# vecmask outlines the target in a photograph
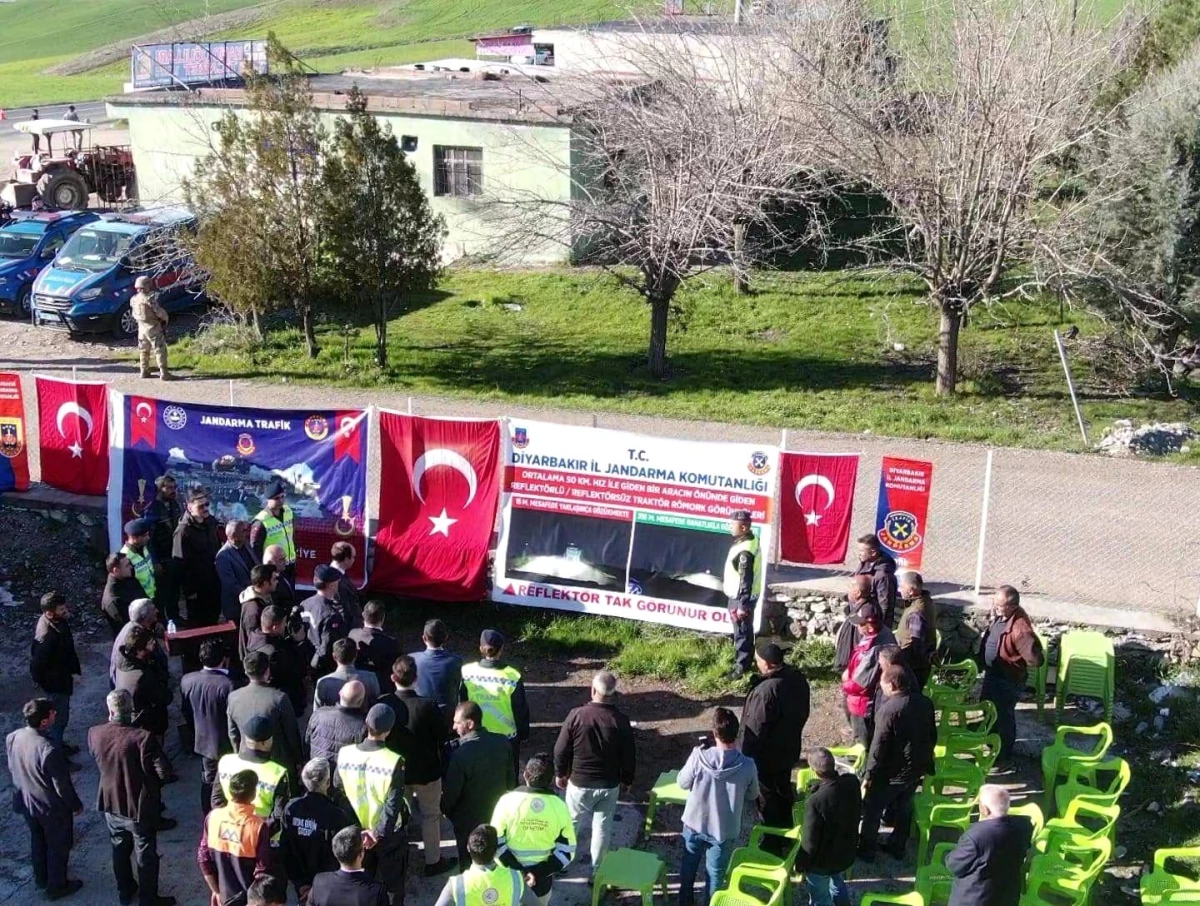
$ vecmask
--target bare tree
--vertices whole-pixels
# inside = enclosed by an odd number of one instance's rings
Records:
[[[1053,279],[1054,269],[1029,268],[1033,259],[1054,260],[1061,256],[1042,254],[1070,219],[1078,217],[1083,207],[1071,190],[1075,177],[1062,165],[1111,120],[1112,110],[1095,101],[1121,62],[1122,29],[1106,29],[1086,10],[1075,20],[1068,5],[1047,0],[941,0],[926,8],[919,24],[909,20],[893,24],[890,42],[863,43],[854,22],[862,13],[828,13],[827,27],[816,31],[804,21],[805,0],[799,0],[770,24],[787,50],[781,70],[791,82],[790,111],[829,169],[882,195],[890,206],[889,216],[867,240],[874,261],[921,279],[940,318],[937,351],[937,393],[956,391],[959,333],[971,306],[1011,293],[1035,290]]]

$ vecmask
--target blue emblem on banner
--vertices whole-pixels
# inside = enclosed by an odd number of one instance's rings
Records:
[[[529,441],[526,429],[522,427],[516,427],[514,430],[512,441],[514,447],[521,449],[526,447]]]

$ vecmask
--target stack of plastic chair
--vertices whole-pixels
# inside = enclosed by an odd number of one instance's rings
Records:
[[[978,677],[978,666],[974,660],[965,660],[954,663],[938,666],[931,680],[924,690],[925,695],[931,699],[936,706],[958,704],[965,702]]]
[[[1101,633],[1090,631],[1074,631],[1062,635],[1055,698],[1055,721],[1059,724],[1063,705],[1070,694],[1097,697],[1103,702],[1105,720],[1111,723],[1115,677],[1115,658],[1112,642]]]
[[[1000,741],[998,734],[990,734],[980,737],[969,735],[952,735],[946,744],[935,745],[935,758],[939,763],[943,760],[963,760],[971,762],[981,769],[985,775],[990,772],[999,753]]]
[[[1141,876],[1140,883],[1141,901],[1144,906],[1159,906],[1163,904],[1190,902],[1200,903],[1200,881],[1190,875],[1175,874],[1167,870],[1167,860],[1175,860],[1200,861],[1200,847],[1158,849],[1155,853],[1151,871]]]
[[[759,825],[753,828],[747,846],[736,848],[731,855],[729,866],[730,870],[741,865],[752,865],[764,868],[774,868],[793,866],[801,844],[802,828],[798,826],[789,829],[768,827],[764,825]],[[786,854],[782,856],[764,849],[763,842],[766,837],[782,838],[788,841]]]
[[[1026,884],[1026,891],[1021,900],[1022,906],[1037,906],[1056,903],[1071,906],[1087,906],[1094,883],[1111,857],[1112,844],[1106,837],[1091,841],[1082,841],[1077,844],[1062,843],[1049,852],[1036,854],[1030,864]]]
[[[729,869],[725,888],[712,894],[710,902],[712,906],[791,906],[791,872],[788,866],[769,867],[750,863],[744,863]]]
[[[797,826],[802,825],[805,808],[805,801],[817,784],[816,774],[809,766],[798,769],[796,776],[796,795],[793,806],[793,823]],[[827,747],[839,766],[858,775],[865,764],[867,753],[865,746],[856,743],[852,745]]]
[[[861,901],[860,906],[898,906],[928,906],[919,892],[915,891],[907,894],[866,894]]]
[[[1042,633],[1035,631],[1036,636],[1041,646],[1043,656],[1041,664],[1032,671],[1030,675],[1036,695],[1036,706],[1039,716],[1043,713],[1046,695],[1046,689],[1049,670],[1049,642]]]
[[[1036,838],[1041,832],[1045,824],[1045,820],[1043,812],[1039,805],[1033,801],[1015,805],[1011,805],[1008,812],[1009,815],[1023,816],[1029,818],[1033,827],[1033,837]]]
[[[953,883],[953,877],[945,865],[946,858],[955,847],[956,843],[940,842],[934,848],[928,865],[918,865],[916,876],[916,891],[921,895],[926,906],[944,906],[948,903]]]
[[[1101,723],[1094,726],[1086,727],[1062,726],[1057,729],[1054,743],[1042,750],[1041,763],[1043,776],[1044,810],[1049,814],[1054,803],[1054,791],[1060,781],[1065,779],[1071,767],[1077,764],[1094,764],[1103,760],[1113,740],[1113,733],[1109,723]],[[1086,737],[1089,744],[1086,748],[1077,748],[1069,744],[1072,738]]]
[[[1034,847],[1037,852],[1052,851],[1054,847],[1063,842],[1074,843],[1105,837],[1115,844],[1115,825],[1121,810],[1118,805],[1105,805],[1091,802],[1084,798],[1078,798],[1069,804],[1064,816],[1051,819],[1035,836]]]
[[[1114,758],[1090,764],[1075,764],[1070,767],[1067,780],[1055,789],[1054,798],[1058,815],[1065,815],[1071,802],[1081,798],[1098,805],[1113,806],[1127,787],[1131,778],[1130,764],[1120,758]]]

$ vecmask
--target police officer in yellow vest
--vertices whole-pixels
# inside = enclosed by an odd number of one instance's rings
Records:
[[[226,754],[219,759],[217,767],[217,781],[212,788],[211,807],[221,808],[231,801],[230,780],[234,775],[247,770],[253,771],[258,778],[256,792],[253,802],[255,814],[269,820],[273,845],[278,845],[285,806],[290,798],[287,769],[271,759],[272,739],[271,723],[266,717],[256,716],[247,720],[241,728],[242,734],[240,750],[236,753]]]
[[[285,503],[288,486],[284,481],[277,479],[268,486],[264,494],[264,506],[254,518],[250,531],[250,543],[255,555],[256,562],[264,562],[264,549],[276,544],[283,550],[285,562],[284,574],[291,585],[295,583],[296,548],[294,537],[294,518],[292,509]]]
[[[499,839],[498,856],[504,865],[521,871],[542,906],[547,906],[550,900],[553,877],[567,868],[575,856],[577,842],[572,818],[564,801],[553,792],[554,772],[552,757],[546,753],[539,753],[529,759],[524,770],[525,785],[504,795],[496,805],[491,823],[496,829]]]
[[[142,587],[145,597],[154,600],[156,588],[155,565],[149,546],[152,525],[149,520],[139,518],[125,522],[124,529],[126,541],[119,552],[126,556],[133,569],[134,576]]]
[[[486,824],[475,828],[468,836],[467,847],[471,863],[463,868],[462,873],[451,877],[442,890],[434,906],[538,906],[538,899],[526,882],[521,872],[497,863],[498,837],[496,829]]]
[[[367,852],[363,866],[388,890],[393,906],[402,906],[404,899],[404,882],[408,858],[406,825],[409,815],[404,789],[404,760],[399,754],[387,748],[385,743],[396,722],[395,712],[387,705],[375,704],[366,716],[366,739],[362,742],[340,748],[337,758],[337,771],[341,787],[364,833]]]
[[[472,701],[479,705],[483,715],[483,727],[489,731],[508,738],[513,746],[514,776],[520,777],[520,745],[530,737],[530,723],[529,710],[521,672],[503,661],[504,636],[496,630],[486,629],[481,633],[480,644],[481,661],[463,665],[460,701]]]
[[[762,567],[758,537],[753,534],[750,513],[743,509],[731,514],[730,532],[734,540],[727,557],[724,569],[723,586],[733,632],[735,663],[731,678],[739,678],[754,668],[754,614],[758,596],[761,590]]]

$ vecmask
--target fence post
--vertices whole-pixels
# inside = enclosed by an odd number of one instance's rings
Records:
[[[72,365],[72,383],[77,382],[77,366]]]
[[[413,397],[408,395],[407,400],[407,414],[411,416],[413,413]]]
[[[229,403],[231,407],[235,405],[234,382],[231,378],[229,381]]]
[[[788,440],[788,432],[786,428],[781,429],[781,435],[780,448],[783,452],[787,450]]]
[[[982,504],[975,581],[975,599],[978,600],[982,584],[986,535],[990,500],[990,491],[993,463],[993,449],[988,449],[985,468],[985,475]]]
[[[1070,372],[1065,349],[1059,332],[1056,328],[1053,333],[1057,349],[1064,372],[1074,410],[1085,447],[1090,446],[1084,420],[1078,402],[1076,390],[1073,378]]]

